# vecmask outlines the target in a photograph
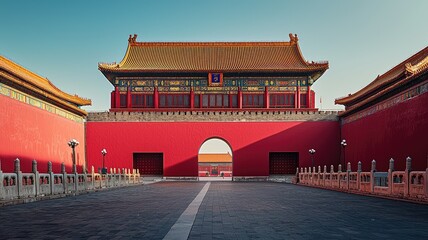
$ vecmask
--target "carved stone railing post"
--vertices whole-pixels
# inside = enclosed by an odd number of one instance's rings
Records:
[[[3,183],[4,179],[3,173],[1,167],[1,159],[0,162],[0,199],[4,198],[5,196]]]
[[[119,175],[118,185],[119,187],[122,186],[122,171],[119,167],[117,170],[118,177]]]
[[[63,176],[63,191],[64,189],[63,193],[67,193],[68,192],[67,179],[66,167],[64,162],[62,162],[61,165],[61,172]]]
[[[96,183],[95,178],[95,171],[94,166],[91,166],[91,179],[92,179],[91,183],[91,187],[94,191],[96,187],[95,186],[95,181]]]
[[[406,158],[406,163],[405,176],[404,195],[405,196],[407,197],[409,195],[410,187],[410,183],[411,181],[410,176],[412,161],[413,160],[409,157]]]
[[[114,186],[117,187],[119,186],[117,172],[116,173],[116,168],[113,168],[113,172],[114,176],[113,175],[114,181]]]
[[[75,164],[73,172],[74,180],[74,190],[76,194],[77,194],[79,190],[78,186],[79,182],[79,178],[77,170],[77,166]]]
[[[22,193],[22,173],[20,169],[20,160],[17,158],[14,162],[15,172],[17,176],[16,181],[17,188],[17,192],[18,198],[20,198]]]
[[[327,167],[328,166],[324,165],[323,174],[323,186],[325,186],[325,182],[327,174]]]
[[[299,169],[297,166],[296,171],[295,177],[296,179],[296,183],[299,183]]]
[[[376,161],[374,160],[373,159],[371,163],[370,180],[370,189],[372,194],[374,192],[375,180],[374,176],[376,171]]]
[[[33,158],[32,165],[32,172],[34,175],[34,180],[33,178],[34,184],[34,190],[35,196],[38,196],[40,192],[40,188],[39,173],[37,167],[37,161],[34,159]]]
[[[114,169],[110,168],[110,174],[109,177],[110,175],[109,180],[110,187],[114,187],[114,175],[113,170]]]
[[[105,186],[106,188],[110,188],[110,176],[111,172],[109,172],[107,167],[104,169],[106,169],[106,173],[104,175]]]
[[[53,195],[54,193],[54,174],[52,170],[52,162],[50,161],[48,161],[47,166],[49,177],[50,193],[51,194]]]
[[[427,166],[425,176],[425,196],[428,200],[428,154],[427,156]],[[0,176],[1,174],[1,168],[0,170]],[[1,176],[0,178],[1,180]]]
[[[138,179],[139,183],[143,182],[142,181],[141,176],[139,170],[140,169],[137,169]],[[427,171],[428,173],[428,169],[427,167]],[[428,175],[428,174],[427,173],[427,175]],[[428,193],[428,192],[427,191],[427,193]]]
[[[391,194],[392,194],[393,190],[393,180],[394,164],[394,160],[392,157],[389,161],[388,178],[388,193]]]
[[[360,176],[361,177],[362,168],[362,164],[360,160],[357,165],[357,187],[358,191],[361,191],[360,186],[361,180]]]
[[[350,182],[351,165],[351,164],[349,161],[347,164],[346,176],[347,180],[346,186],[347,185],[346,189],[349,190]]]

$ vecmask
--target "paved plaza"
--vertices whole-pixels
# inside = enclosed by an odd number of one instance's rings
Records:
[[[163,239],[166,235],[170,239],[194,239],[428,239],[428,205],[422,205],[385,199],[355,195],[282,183],[252,182],[161,182],[153,184],[98,192],[77,196],[4,207],[0,208],[0,239],[145,239]],[[183,236],[183,231],[173,232],[181,227],[188,228],[190,232]],[[192,219],[193,224],[185,224],[186,219]]]

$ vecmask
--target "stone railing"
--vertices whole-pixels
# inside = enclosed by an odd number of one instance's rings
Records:
[[[112,188],[139,184],[141,183],[139,171],[135,169],[110,169],[110,173],[104,174],[96,173],[93,166],[91,173],[67,173],[65,170],[65,163],[61,164],[62,173],[54,173],[52,170],[52,163],[48,161],[48,173],[39,173],[37,169],[37,162],[33,160],[31,173],[22,173],[20,170],[20,159],[15,159],[15,172],[11,173],[3,173],[0,165],[0,200],[9,200],[40,197],[52,195],[71,194],[77,194],[104,188]]]
[[[361,162],[358,162],[358,169],[355,173],[351,171],[351,164],[348,163],[346,172],[342,172],[342,166],[338,165],[338,171],[334,173],[334,168],[332,164],[329,173],[326,165],[323,172],[320,165],[317,172],[315,167],[311,168],[297,168],[296,177],[293,183],[341,191],[376,195],[397,198],[401,198],[414,200],[428,202],[428,168],[424,171],[411,171],[411,162],[412,160],[409,156],[406,160],[406,169],[403,171],[394,171],[394,160],[390,159],[388,172],[380,172],[376,171],[376,161],[372,160],[371,172],[362,172]]]

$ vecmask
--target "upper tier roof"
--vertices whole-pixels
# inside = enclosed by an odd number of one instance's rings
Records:
[[[38,75],[2,56],[0,56],[0,75],[9,81],[28,90],[33,93],[38,94],[47,98],[51,100],[58,105],[62,106],[64,108],[76,113],[80,115],[86,115],[87,113],[83,110],[77,107],[87,105],[91,105],[91,100],[82,98],[76,95],[71,95],[62,91],[51,83],[49,80]]]
[[[130,37],[127,51],[122,61],[118,64],[111,64],[99,63],[99,69],[109,78],[108,73],[131,72],[239,72],[297,72],[318,73],[317,78],[328,69],[328,62],[324,62],[318,63],[305,61],[299,48],[297,36],[290,34],[290,42],[136,42],[136,35]]]
[[[382,75],[379,76],[369,84],[360,90],[355,93],[342,98],[336,99],[335,103],[345,105],[347,112],[361,106],[395,88],[404,84],[422,72],[426,72],[428,69],[428,47],[425,48],[399,64]]]

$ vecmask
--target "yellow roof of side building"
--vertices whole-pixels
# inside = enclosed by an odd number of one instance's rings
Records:
[[[37,98],[45,98],[55,105],[69,111],[81,116],[86,116],[87,112],[79,108],[80,106],[91,105],[91,100],[79,97],[79,96],[66,93],[62,91],[51,83],[48,79],[40,76],[33,72],[0,55],[0,82],[4,83],[4,84],[17,87],[31,95]]]
[[[199,154],[198,157],[198,162],[201,163],[231,163],[232,161],[232,156],[228,153],[221,153],[219,154]]]

